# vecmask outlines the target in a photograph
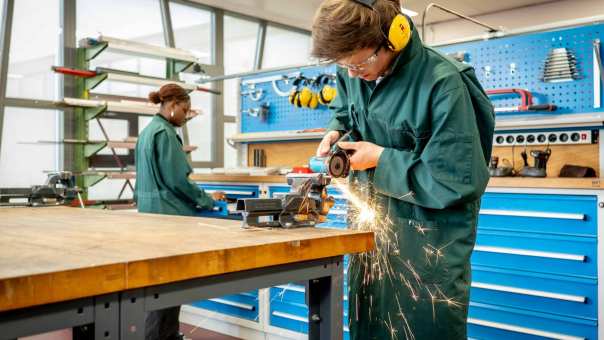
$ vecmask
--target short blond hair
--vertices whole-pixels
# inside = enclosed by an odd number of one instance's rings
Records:
[[[351,0],[324,0],[315,14],[312,29],[313,45],[311,55],[322,60],[335,61],[347,57],[357,50],[368,48],[377,48],[381,45],[385,45],[387,39],[385,35],[393,18],[399,13],[398,0],[375,0],[374,10]]]

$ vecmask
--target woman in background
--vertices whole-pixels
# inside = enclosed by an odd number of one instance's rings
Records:
[[[183,143],[176,131],[176,127],[181,127],[198,113],[191,111],[191,100],[185,89],[175,84],[166,84],[158,91],[149,93],[149,100],[155,104],[160,104],[160,110],[140,134],[137,142],[135,155],[136,171],[136,181],[135,198],[139,212],[187,216],[195,216],[200,210],[213,208],[214,200],[224,199],[224,193],[214,193],[211,197],[188,179],[192,171],[183,148]],[[146,320],[145,333],[145,340],[169,340],[182,338],[179,332],[179,318],[180,306],[149,313]]]

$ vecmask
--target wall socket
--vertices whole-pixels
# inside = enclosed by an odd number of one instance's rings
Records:
[[[572,131],[540,132],[512,133],[495,134],[493,140],[493,146],[510,146],[514,145],[518,146],[531,145],[561,145],[588,144],[597,143],[598,139],[598,130],[574,130]]]

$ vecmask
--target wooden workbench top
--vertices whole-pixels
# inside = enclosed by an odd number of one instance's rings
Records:
[[[223,220],[61,207],[43,208],[0,208],[0,311],[108,293],[116,291],[257,268],[368,251],[374,248],[373,233],[345,230],[316,228],[284,229],[242,229],[240,221]]]
[[[489,187],[494,188],[527,188],[560,189],[600,189],[604,188],[604,182],[599,178],[557,178],[553,177],[547,178],[533,178],[507,177],[505,178],[491,178],[489,182]],[[234,183],[281,183],[286,184],[286,180],[285,176],[258,176],[236,175],[200,174],[193,174],[189,177],[195,181],[199,182]]]

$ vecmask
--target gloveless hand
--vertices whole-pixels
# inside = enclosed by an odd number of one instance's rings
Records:
[[[373,168],[377,167],[378,162],[384,148],[375,144],[368,142],[362,141],[360,142],[342,142],[338,143],[339,147],[345,150],[354,150],[354,153],[350,157],[350,165],[353,170],[364,170]]]
[[[316,154],[317,157],[323,157],[327,156],[330,150],[332,145],[340,138],[340,132],[338,131],[329,131],[323,138],[317,149]]]

